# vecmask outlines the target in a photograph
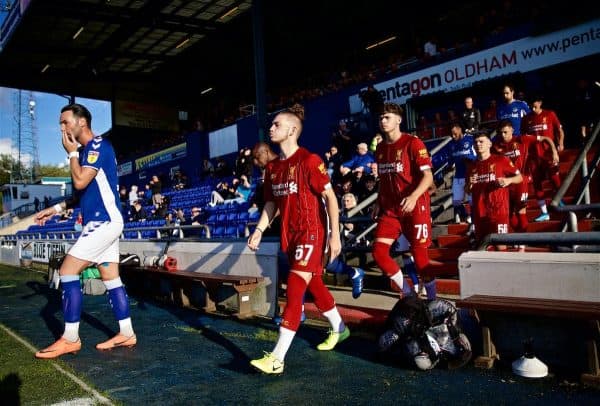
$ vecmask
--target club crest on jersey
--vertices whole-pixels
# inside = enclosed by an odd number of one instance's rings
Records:
[[[295,177],[295,173],[296,167],[294,166],[290,166],[288,172],[288,179],[294,179]]]
[[[401,158],[403,150],[401,149],[400,149],[396,151],[396,160],[401,160]]]
[[[491,172],[495,172],[496,166],[496,164],[490,164],[489,168]]]
[[[89,151],[87,157],[87,162],[91,164],[95,163],[98,159],[100,154],[98,151]]]

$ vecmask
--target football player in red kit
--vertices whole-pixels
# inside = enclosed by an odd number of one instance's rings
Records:
[[[273,351],[262,358],[251,361],[251,365],[266,374],[279,374],[283,372],[285,356],[292,342],[300,323],[304,293],[308,289],[314,299],[316,305],[332,325],[328,338],[316,347],[319,351],[331,350],[351,334],[342,320],[331,294],[322,281],[323,255],[327,245],[331,262],[341,253],[339,209],[326,167],[320,157],[297,145],[302,130],[304,117],[304,108],[296,103],[292,108],[277,114],[270,129],[270,140],[280,146],[280,156],[266,164],[264,185],[265,205],[255,230],[248,240],[248,247],[253,250],[258,249],[263,233],[278,212],[281,216],[281,249],[289,255],[290,271],[287,282],[287,302],[280,327],[278,341]]]
[[[554,160],[553,151],[545,142],[538,145],[536,153],[536,159],[530,159],[530,170],[538,204],[542,213],[534,221],[546,221],[550,219],[545,200],[545,194],[542,185],[543,180],[547,178],[552,182],[554,188],[554,192],[558,191],[561,185],[558,162]],[[527,135],[543,136],[553,140],[558,152],[564,151],[564,132],[561,124],[556,114],[551,110],[541,108],[543,101],[541,97],[534,97],[532,105],[532,112],[523,118],[522,123],[522,127]]]
[[[378,222],[372,254],[377,264],[382,270],[404,294],[412,294],[410,288],[405,285],[402,270],[390,254],[390,247],[402,233],[409,241],[417,270],[423,279],[428,298],[433,299],[436,295],[435,283],[436,265],[430,261],[427,250],[431,243],[431,221],[429,189],[433,186],[432,162],[424,143],[417,137],[401,132],[400,127],[403,111],[401,107],[394,103],[386,103],[380,118],[380,127],[384,135],[384,140],[378,144],[376,152],[377,171],[380,181],[379,195],[372,214]]]
[[[529,159],[531,154],[535,154],[534,148],[537,148],[539,144],[543,142],[548,144],[553,152],[554,159],[558,162],[558,154],[552,140],[547,137],[541,136],[523,135],[517,137],[513,136],[513,128],[510,121],[505,120],[500,123],[498,129],[499,135],[494,140],[492,152],[508,157],[523,176],[523,182],[514,185],[510,187],[510,196],[511,216],[510,223],[514,231],[519,232],[526,232],[528,223],[526,213],[530,175]]]
[[[508,157],[491,153],[492,143],[487,133],[480,133],[474,137],[474,145],[477,158],[468,164],[466,176],[466,192],[472,194],[472,216],[475,227],[475,236],[478,243],[488,234],[495,233],[501,234],[508,233],[509,213],[510,208],[509,201],[509,186],[521,183],[523,178],[519,171]],[[497,246],[499,250],[504,250],[506,246]]]

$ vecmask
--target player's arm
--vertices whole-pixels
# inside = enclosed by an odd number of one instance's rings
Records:
[[[325,202],[326,207],[330,222],[331,232],[329,239],[329,244],[330,262],[332,262],[341,252],[340,226],[339,219],[339,208],[336,196],[330,184],[321,194]]]
[[[558,141],[557,150],[560,152],[564,150],[564,136],[565,138],[563,127],[562,129],[562,125],[559,124],[557,128],[558,128]]]
[[[250,236],[247,243],[248,247],[252,250],[257,250],[265,230],[270,225],[272,221],[279,213],[274,202],[272,201],[267,201],[262,211],[257,225],[254,231]]]
[[[80,190],[85,189],[95,177],[97,173],[96,169],[89,167],[82,167],[79,162],[78,145],[77,141],[73,137],[68,135],[65,130],[62,133],[62,140],[63,146],[68,155],[73,185],[74,189]]]
[[[425,193],[434,185],[432,172],[430,168],[422,170],[422,177],[416,189],[409,195],[402,200],[401,205],[402,211],[407,212],[412,212],[416,205],[418,199]]]
[[[557,149],[552,139],[548,137],[544,136],[540,136],[540,142],[544,142],[548,144],[551,148],[553,156],[553,162],[555,165],[559,163],[559,157]]]

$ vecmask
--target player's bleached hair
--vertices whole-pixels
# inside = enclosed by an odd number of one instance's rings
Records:
[[[305,110],[303,105],[296,103],[280,113],[287,116],[291,118],[295,121],[298,128],[298,137],[301,133],[303,128],[303,122],[305,118]]]

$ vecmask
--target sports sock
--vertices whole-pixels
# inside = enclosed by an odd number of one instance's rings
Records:
[[[526,213],[519,213],[518,216],[518,229],[517,231],[521,232],[525,232],[527,231],[528,223],[528,219]]]
[[[390,279],[401,289],[399,290],[403,290],[404,284],[404,278],[403,274],[401,270],[398,270],[398,272],[390,277]]]
[[[426,291],[427,299],[432,300],[436,299],[437,294],[436,283],[435,279],[425,283],[424,284]]]
[[[325,312],[335,307],[335,302],[332,295],[325,285],[320,275],[314,275],[310,281],[308,285],[308,291],[312,294],[315,304],[321,313]]]
[[[343,331],[345,329],[345,325],[339,313],[338,309],[334,306],[332,309],[325,312],[323,312],[323,314],[328,320],[332,327],[333,331],[338,333]]]
[[[415,266],[414,259],[411,254],[411,256],[405,256],[403,259],[404,268],[403,268],[406,273],[410,278],[413,283],[413,285],[417,286],[419,281]]]
[[[112,308],[115,318],[119,323],[121,334],[131,338],[134,334],[130,317],[130,312],[127,294],[120,278],[118,277],[111,280],[103,281],[108,291],[109,302]]]
[[[540,208],[542,213],[544,214],[548,214],[547,207],[545,200],[538,200],[538,204]]]
[[[272,352],[273,356],[279,360],[283,362],[288,351],[290,347],[294,337],[296,333],[296,331],[291,330],[284,327],[280,327],[278,340],[275,347]]]
[[[83,295],[81,288],[80,279],[79,275],[61,275],[60,279],[63,291],[62,298],[62,307],[65,324],[65,330],[63,336],[68,340],[73,342],[77,341],[79,337],[78,332],[79,324],[81,316]]]

